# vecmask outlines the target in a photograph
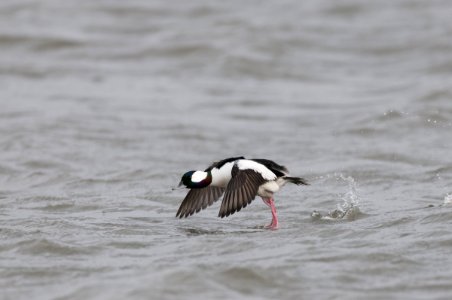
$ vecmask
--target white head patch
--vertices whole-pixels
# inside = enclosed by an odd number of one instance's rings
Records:
[[[206,178],[208,174],[209,173],[201,171],[197,171],[193,173],[191,177],[192,182],[200,182],[205,179],[206,179]]]

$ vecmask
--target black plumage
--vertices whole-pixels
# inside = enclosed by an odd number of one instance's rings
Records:
[[[245,170],[241,170],[235,165],[231,171],[232,178],[228,184],[226,190],[219,212],[219,217],[226,217],[245,207],[252,202],[256,196],[260,185],[264,184],[267,181],[260,174],[253,170],[249,169]]]
[[[176,215],[176,216],[181,218],[190,216],[211,205],[221,197],[225,189],[221,187],[210,186],[200,189],[191,189],[187,194],[180,206]]]

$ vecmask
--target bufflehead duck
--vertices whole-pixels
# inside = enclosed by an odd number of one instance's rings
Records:
[[[243,157],[232,157],[214,163],[204,171],[191,171],[187,172],[183,175],[179,186],[183,185],[190,189],[179,208],[176,217],[187,217],[196,213],[217,201],[224,194],[218,217],[226,217],[247,206],[256,196],[260,196],[266,205],[271,208],[272,218],[272,222],[265,228],[272,229],[278,229],[278,220],[275,206],[273,196],[278,190],[288,182],[298,185],[308,185],[307,181],[302,178],[289,176],[287,168],[267,159],[246,159]]]

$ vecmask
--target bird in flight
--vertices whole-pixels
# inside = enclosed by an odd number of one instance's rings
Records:
[[[277,229],[279,224],[274,201],[274,194],[288,182],[298,185],[308,185],[307,181],[303,178],[290,176],[287,168],[267,159],[246,159],[243,157],[232,157],[214,163],[203,171],[188,171],[183,175],[179,186],[183,185],[190,189],[180,206],[177,212],[176,216],[181,218],[190,216],[204,209],[212,204],[216,201],[224,194],[218,217],[226,217],[244,208],[254,200],[256,196],[260,196],[265,204],[271,209],[272,217],[271,223],[265,227],[271,229]]]

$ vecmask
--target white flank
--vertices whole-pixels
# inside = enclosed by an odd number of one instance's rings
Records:
[[[222,187],[226,187],[229,182],[231,179],[231,173],[234,162],[230,162],[225,164],[219,169],[215,168],[214,167],[211,171],[212,177],[212,181],[211,185],[213,186]]]
[[[209,173],[201,171],[197,171],[193,173],[191,177],[191,181],[194,182],[200,182],[206,178],[208,174]]]
[[[269,180],[274,180],[278,177],[277,176],[265,166],[261,164],[251,160],[238,160],[237,163],[238,168],[241,170],[251,169],[261,174],[264,179]]]

